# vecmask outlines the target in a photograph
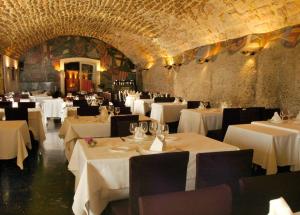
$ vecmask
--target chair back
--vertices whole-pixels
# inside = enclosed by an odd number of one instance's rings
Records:
[[[122,115],[128,114],[132,114],[130,107],[128,107],[122,106],[124,107],[120,107],[120,113],[118,114],[124,114]]]
[[[196,189],[199,189],[205,187],[218,185],[223,184],[229,184],[233,190],[236,194],[238,190],[238,179],[242,177],[246,177],[251,176],[253,152],[252,148],[247,150],[227,151],[220,152],[202,153],[198,153],[196,156]]]
[[[226,185],[221,185],[213,187],[205,188],[200,190],[183,192],[177,192],[140,197],[139,201],[139,205],[140,215],[231,215],[232,209],[232,203],[231,192],[230,188]]]
[[[130,174],[129,179],[130,179],[129,192],[129,199],[130,209],[131,215],[139,215],[138,198],[142,196],[173,192],[184,191],[186,184],[186,180],[187,166],[189,158],[189,152],[174,152],[172,153],[165,153],[149,155],[145,155],[133,157],[130,158],[130,166],[129,170]]]
[[[260,176],[243,178],[239,180],[240,188],[240,203],[237,205],[239,214],[247,215],[260,214],[268,214],[269,208],[269,201],[276,198],[283,197],[289,205],[292,211],[300,211],[300,188],[299,184],[300,180],[300,172],[293,172],[289,173],[282,173],[275,175]]]
[[[138,122],[139,118],[139,116],[137,115],[118,115],[116,116],[112,116],[111,119],[111,137],[120,137],[127,136],[131,134],[129,130],[130,123]]]
[[[27,108],[16,108],[6,107],[5,110],[5,116],[6,120],[26,120],[28,123],[28,112]]]
[[[140,99],[150,99],[150,95],[146,94],[142,94],[141,96],[140,94]]]
[[[85,99],[81,99],[79,100],[73,100],[73,106],[81,107],[85,107],[89,105],[88,104],[86,100]]]
[[[264,116],[263,118],[265,108],[263,107],[247,107],[249,108],[242,109],[240,113],[240,123],[244,124],[248,124],[254,121],[259,121],[263,120]]]
[[[264,111],[263,120],[267,120],[272,118],[275,112],[278,112],[279,115],[280,111],[280,108],[266,108]]]
[[[225,134],[229,125],[240,124],[240,114],[241,108],[224,108],[223,110],[223,114],[222,129],[224,133]]]
[[[19,102],[18,105],[19,108],[35,108],[36,107],[36,103],[34,102]]]
[[[187,108],[190,109],[194,109],[199,107],[200,103],[200,101],[187,101]]]
[[[12,107],[12,102],[8,101],[1,101],[0,104],[0,108]]]
[[[78,108],[77,109],[77,115],[82,116],[94,116],[99,115],[99,106],[82,106]]]
[[[155,97],[154,99],[154,103],[161,103],[174,102],[175,101],[175,97]]]

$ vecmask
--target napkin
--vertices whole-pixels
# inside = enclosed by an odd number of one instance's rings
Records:
[[[201,110],[205,109],[205,107],[201,101],[200,104],[198,108],[198,109],[202,109]]]
[[[184,99],[182,102],[182,104],[187,104],[187,101]]]
[[[144,133],[143,129],[140,127],[136,127],[135,129],[135,133],[134,138],[137,139],[143,139],[145,134]]]
[[[300,120],[300,110],[296,117],[296,120]]]
[[[179,103],[180,102],[178,98],[175,98],[174,103]]]
[[[153,142],[150,147],[150,151],[155,151],[159,152],[163,151],[164,145],[164,144],[157,136]]]
[[[272,118],[271,117],[271,121],[275,122],[279,122],[283,120],[281,118],[278,113],[279,112],[275,112]]]
[[[107,121],[108,117],[109,117],[108,112],[105,106],[101,108],[101,110],[100,117],[101,121]]]
[[[289,206],[286,202],[281,196],[280,198],[272,200],[268,203],[270,204],[269,211],[268,215],[293,215],[293,213],[290,208]]]

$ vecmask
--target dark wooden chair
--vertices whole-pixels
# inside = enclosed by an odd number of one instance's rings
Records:
[[[240,123],[243,124],[248,124],[254,121],[262,121],[264,118],[264,114],[265,108],[263,107],[247,107],[249,108],[242,109],[240,113]]]
[[[78,108],[77,109],[77,114],[80,116],[94,116],[99,115],[99,106],[82,106]]]
[[[35,108],[36,107],[36,103],[34,102],[19,102],[18,105],[19,108]]]
[[[154,99],[154,103],[161,103],[174,102],[175,101],[175,97],[155,97]]]
[[[73,100],[73,106],[80,107],[84,107],[88,106],[88,104],[86,100],[85,99],[81,99],[79,100]]]
[[[1,101],[0,104],[0,108],[12,107],[12,102],[8,101]]]
[[[111,119],[111,137],[120,137],[127,136],[131,134],[129,130],[130,123],[138,122],[139,120],[139,116],[137,115],[118,115],[116,116],[112,116]]]
[[[267,120],[272,118],[275,112],[278,112],[279,115],[281,110],[279,109],[281,108],[266,108],[264,111],[263,120]]]
[[[6,120],[26,120],[28,123],[28,112],[27,108],[16,108],[6,107],[5,110],[5,116]]]
[[[140,215],[231,215],[232,209],[231,192],[230,188],[226,185],[221,185],[213,187],[204,188],[200,190],[183,192],[177,192],[140,197],[139,200],[139,207]]]
[[[200,101],[187,101],[187,108],[190,109],[194,109],[199,107],[200,103]]]
[[[138,156],[130,158],[130,169],[129,200],[124,200],[112,202],[110,205],[112,215],[123,215],[127,214],[134,215],[139,215],[139,208],[138,201],[139,197],[148,195],[152,195],[164,193],[176,192],[185,190],[186,182],[187,166],[189,158],[189,152],[175,152],[171,153],[165,153],[150,155],[146,155]]]
[[[269,208],[269,201],[277,198],[282,197],[286,200],[290,207],[294,212],[300,211],[300,188],[299,184],[300,180],[300,172],[293,172],[291,173],[282,173],[275,175],[262,176],[252,177],[243,178],[239,180],[240,190],[240,203],[237,205],[236,214],[251,215],[256,214],[254,215],[268,214]]]
[[[120,113],[118,114],[124,114],[122,115],[128,114],[132,114],[131,109],[130,111],[130,107],[128,107],[122,106],[124,107],[120,107]]]

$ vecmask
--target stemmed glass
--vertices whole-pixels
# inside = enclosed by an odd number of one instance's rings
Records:
[[[164,136],[165,139],[169,133],[169,128],[168,124],[164,124],[162,125],[161,126],[161,131]]]
[[[286,116],[285,112],[282,110],[280,112],[280,116],[282,120],[284,120]]]
[[[120,107],[115,107],[115,113],[117,116],[120,112]]]
[[[139,125],[142,129],[145,135],[148,131],[148,122],[140,122]]]
[[[157,122],[153,121],[151,121],[149,125],[149,131],[152,135],[156,135],[157,129],[158,129],[158,125]]]
[[[114,110],[114,106],[113,105],[109,105],[108,108],[109,113],[112,114],[113,114]]]
[[[99,101],[100,106],[102,106],[103,102],[104,99],[101,97],[100,96]]]
[[[135,134],[136,127],[139,125],[136,123],[130,123],[129,128],[130,133],[133,135]]]

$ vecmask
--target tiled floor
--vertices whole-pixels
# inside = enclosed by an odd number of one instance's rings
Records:
[[[69,215],[73,214],[71,209],[74,192],[74,177],[71,172],[68,171],[63,149],[63,144],[58,137],[58,129],[54,125],[52,121],[48,126],[47,138],[43,145],[45,149],[40,153],[33,153],[25,160],[23,172],[16,166],[15,161],[0,161],[0,215]]]

